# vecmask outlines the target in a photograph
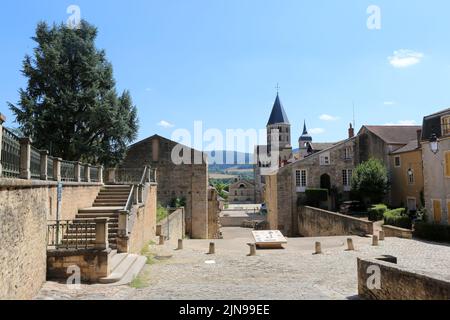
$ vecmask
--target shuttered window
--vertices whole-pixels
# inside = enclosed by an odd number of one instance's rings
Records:
[[[449,177],[450,179],[450,151],[447,151],[445,154],[445,173],[446,177]]]
[[[442,214],[441,201],[439,200],[433,200],[433,209],[434,221],[437,223],[441,223]]]

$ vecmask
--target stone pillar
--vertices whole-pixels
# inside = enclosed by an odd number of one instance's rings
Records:
[[[373,234],[372,241],[372,246],[378,246],[378,236],[374,235]]]
[[[183,239],[179,239],[178,242],[178,246],[177,250],[182,250],[183,248]]]
[[[380,241],[384,241],[385,239],[385,232],[381,230],[379,232],[379,239]]]
[[[248,256],[256,256],[256,245],[253,243],[248,243],[248,244],[250,248],[250,252]]]
[[[95,249],[98,249],[103,250],[108,248],[109,247],[108,238],[108,218],[96,218],[95,221],[96,225],[95,230],[96,235],[95,238]]]
[[[129,238],[128,233],[128,215],[129,217],[128,211],[124,210],[119,212],[118,223],[117,245],[117,249],[119,253],[123,253],[128,252],[128,242]]]
[[[1,156],[2,142],[3,124],[6,120],[6,117],[4,115],[0,113],[0,178],[2,175],[2,171]]]
[[[133,194],[132,196],[133,200],[133,204],[138,204],[139,202],[139,185],[135,185],[133,190]]]
[[[20,178],[30,180],[31,178],[30,161],[31,163],[31,140],[29,137],[25,137],[20,139]]]
[[[56,181],[61,181],[61,165],[62,159],[60,158],[53,158],[53,179]]]
[[[103,174],[104,168],[101,164],[98,168],[98,172],[99,178],[98,176],[99,183],[103,184],[104,180],[103,182]]]
[[[90,181],[91,183],[90,173],[90,169],[91,165],[89,164],[85,164],[85,182],[89,183]]]
[[[159,238],[159,245],[164,245],[164,240],[165,240],[163,235],[160,235]]]
[[[347,241],[348,249],[346,250],[350,251],[354,251],[354,247],[353,240],[352,238],[348,238]]]
[[[81,169],[82,163],[80,162],[76,162],[75,165],[74,169],[75,173],[74,171],[75,178],[75,182],[81,182]]]
[[[107,169],[106,170],[106,184],[115,183],[115,175],[116,169],[114,168],[109,168]]]
[[[209,254],[211,255],[215,254],[215,243],[213,242],[211,242],[209,246]]]
[[[322,254],[321,242],[320,244],[320,242],[316,242],[315,245],[315,254]]]
[[[46,150],[41,150],[40,153],[40,179],[43,180],[48,180],[48,164],[47,166],[49,152]]]

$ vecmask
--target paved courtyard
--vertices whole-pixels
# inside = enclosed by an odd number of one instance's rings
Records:
[[[209,240],[185,240],[184,249],[177,252],[175,243],[167,243],[163,246],[152,245],[150,249],[155,256],[142,272],[138,279],[130,286],[82,285],[81,290],[70,290],[63,284],[47,282],[36,299],[196,299],[200,300],[219,299],[260,300],[283,299],[357,299],[357,286],[356,261],[357,257],[374,257],[383,254],[389,254],[398,257],[398,263],[421,270],[438,273],[450,278],[450,246],[393,238],[388,238],[377,247],[372,247],[370,238],[353,237],[356,251],[345,251],[347,237],[297,238],[288,239],[288,244],[284,250],[258,250],[256,257],[247,257],[248,249],[247,243],[253,241],[250,229],[234,228],[223,228],[224,240],[216,240],[216,255],[207,255]],[[324,255],[313,255],[315,241],[321,241]]]

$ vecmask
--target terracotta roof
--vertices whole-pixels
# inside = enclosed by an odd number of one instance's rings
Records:
[[[386,125],[384,126],[364,126],[361,130],[365,128],[371,132],[376,135],[384,141],[389,144],[406,144],[414,139],[417,139],[417,130],[421,130],[421,126],[394,126]]]
[[[401,148],[391,153],[394,154],[404,153],[407,152],[414,151],[420,148],[419,144],[417,139],[410,141],[408,144]]]

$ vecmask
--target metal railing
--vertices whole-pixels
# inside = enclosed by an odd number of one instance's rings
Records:
[[[41,175],[41,155],[39,150],[33,147],[31,147],[30,153],[31,158],[30,159],[30,164],[31,178],[34,179],[40,179]]]
[[[2,127],[2,136],[1,153],[1,157],[2,171],[3,177],[10,178],[16,178],[20,176],[20,142],[18,137],[4,127]]]
[[[90,173],[91,181],[94,182],[99,182],[100,180],[99,174],[100,172],[98,167],[90,167]]]
[[[65,161],[61,161],[61,180],[64,181],[75,181],[75,162]]]
[[[143,168],[119,168],[115,170],[115,182],[119,184],[136,184],[141,182],[141,180],[143,172]]]
[[[53,180],[54,178],[54,158],[50,156],[48,156],[47,161],[47,176],[49,180]]]
[[[91,248],[95,245],[96,223],[88,220],[82,221],[62,220],[60,221],[51,221],[47,226],[47,248],[59,250],[62,249],[86,249]]]
[[[80,168],[80,178],[81,182],[86,182],[86,173],[85,166],[81,165]]]

